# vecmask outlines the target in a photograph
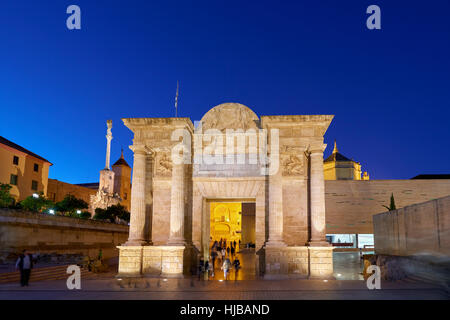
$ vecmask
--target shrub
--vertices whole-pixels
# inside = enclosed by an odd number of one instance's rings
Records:
[[[95,214],[93,218],[93,219],[100,220],[108,220],[111,222],[115,222],[117,217],[118,218],[128,222],[130,221],[130,213],[124,209],[126,208],[119,204],[108,207],[107,209],[97,208],[95,210]]]
[[[396,207],[394,197],[392,192],[390,200],[390,205],[389,207],[384,205],[382,206],[384,207],[390,211],[396,210]]]
[[[90,219],[91,217],[91,213],[86,211],[83,211],[80,215],[79,213],[79,218],[84,219]]]
[[[62,215],[74,217],[78,217],[77,210],[88,209],[88,205],[84,200],[76,198],[76,197],[70,194],[67,194],[64,199],[56,204],[55,207],[56,211],[62,214]]]
[[[42,212],[47,210],[53,207],[54,203],[51,201],[45,198],[42,192],[41,192],[38,197],[36,197],[30,196],[20,202],[20,206],[25,210],[35,212]]]
[[[0,207],[4,208],[5,207],[9,207],[14,205],[15,201],[13,197],[12,196],[11,197],[10,190],[12,187],[11,185],[7,184],[0,183]]]

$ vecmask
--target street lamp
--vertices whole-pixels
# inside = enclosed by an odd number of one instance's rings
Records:
[[[53,215],[55,212],[52,208],[51,210],[50,208],[49,213]]]
[[[32,197],[33,195],[33,198],[39,198],[39,195],[37,193],[33,193]]]
[[[77,214],[81,214],[81,210],[77,210],[77,212],[76,210]]]

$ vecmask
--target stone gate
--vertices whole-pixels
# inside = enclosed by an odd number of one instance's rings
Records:
[[[226,103],[217,106],[208,111],[196,126],[187,118],[123,118],[124,123],[134,134],[133,144],[129,147],[134,151],[133,178],[132,182],[130,231],[128,241],[120,246],[119,276],[134,276],[157,275],[178,277],[189,273],[201,255],[209,257],[209,201],[242,200],[255,202],[255,239],[259,270],[267,278],[303,277],[307,278],[331,278],[333,273],[332,248],[325,240],[325,208],[323,166],[324,135],[333,118],[331,115],[304,115],[258,116],[247,107],[236,103]]]

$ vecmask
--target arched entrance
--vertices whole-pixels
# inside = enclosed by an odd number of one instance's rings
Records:
[[[259,177],[241,178],[206,178],[194,177],[193,198],[192,234],[193,242],[204,259],[209,259],[214,241],[226,238],[229,247],[230,240],[237,243],[239,256],[242,266],[241,278],[256,278],[263,270],[263,258],[258,255],[266,241],[265,180]],[[216,270],[223,276],[219,265],[216,261]],[[239,239],[241,242],[239,247]]]
[[[249,280],[257,278],[257,259],[255,251],[255,214],[256,208],[254,199],[235,200],[225,199],[220,200],[216,199],[211,199],[207,201],[210,211],[210,234],[208,252],[205,245],[203,253],[204,259],[208,259],[211,263],[214,257],[215,279],[223,279],[223,273],[220,266],[227,257],[233,263],[236,259],[239,260],[241,268],[237,272],[232,269],[229,280]]]

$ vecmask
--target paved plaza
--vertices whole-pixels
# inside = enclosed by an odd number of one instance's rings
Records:
[[[242,253],[238,254],[242,262],[242,268],[237,276],[232,270],[228,281],[224,281],[223,274],[217,262],[215,276],[209,280],[200,279],[196,276],[180,279],[150,278],[116,278],[117,270],[113,269],[107,273],[92,275],[88,278],[81,278],[81,290],[67,290],[66,280],[40,281],[30,283],[29,287],[23,288],[17,283],[9,283],[0,285],[0,300],[34,299],[53,300],[95,300],[104,299],[123,300],[127,299],[148,300],[164,300],[168,299],[185,300],[320,300],[336,299],[341,300],[354,300],[362,299],[367,300],[428,299],[449,300],[450,296],[443,288],[435,285],[415,282],[407,280],[393,282],[381,281],[381,290],[369,290],[359,274],[362,266],[357,252],[334,253],[335,275],[336,280],[310,280],[304,279],[264,280],[256,277],[254,266],[254,255]]]
[[[221,281],[215,280],[205,281],[194,278],[186,279],[167,279],[147,278],[135,280],[127,279],[119,280],[112,278],[82,280],[81,290],[67,290],[66,280],[47,281],[32,283],[26,288],[22,288],[16,283],[12,283],[0,285],[0,300],[31,299],[80,300],[118,299],[122,300],[129,299],[168,299],[191,300],[208,300],[212,299],[225,300],[283,300],[336,299],[340,300],[355,299],[391,300],[402,299],[431,299],[448,300],[450,296],[442,288],[432,285],[403,281],[399,282],[382,282],[382,290],[368,290],[364,281],[352,280],[330,280],[326,282],[322,280],[255,280]]]

